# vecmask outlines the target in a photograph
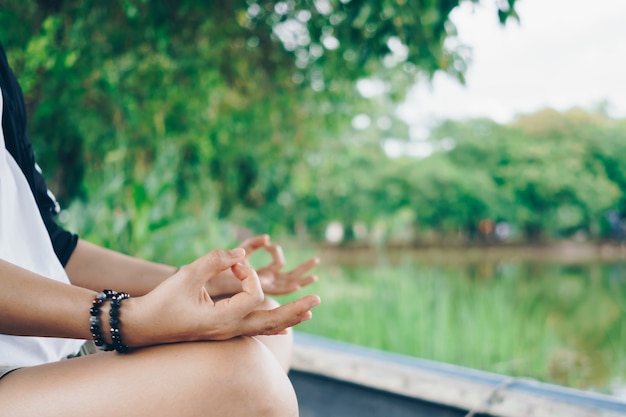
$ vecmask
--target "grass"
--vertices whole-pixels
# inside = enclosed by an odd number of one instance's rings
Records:
[[[303,292],[319,294],[324,302],[314,312],[314,319],[299,326],[298,330],[364,346],[510,375],[531,377],[540,380],[580,388],[608,392],[612,384],[626,384],[626,359],[624,354],[626,345],[626,264],[596,264],[582,265],[536,264],[525,262],[505,262],[431,264],[407,256],[395,264],[381,259],[366,266],[334,264],[319,267],[320,282]]]

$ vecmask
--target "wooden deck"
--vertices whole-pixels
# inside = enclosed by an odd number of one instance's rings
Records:
[[[296,332],[293,369],[290,375],[299,399],[302,417],[329,417],[338,416],[381,417],[429,416],[438,417],[489,416],[505,417],[626,417],[626,402],[615,397],[582,391],[522,378],[512,378],[501,375],[369,349]]]

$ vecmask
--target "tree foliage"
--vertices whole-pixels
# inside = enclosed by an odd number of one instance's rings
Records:
[[[623,189],[619,182],[619,175],[610,171],[614,165],[614,153],[622,147],[624,132],[619,123],[601,114],[575,109],[562,114],[552,110],[546,110],[519,117],[514,123],[504,126],[485,120],[477,120],[465,122],[448,122],[439,127],[434,134],[437,140],[445,138],[455,140],[456,147],[445,157],[466,172],[476,170],[489,173],[504,204],[487,204],[496,210],[490,214],[496,220],[500,219],[514,223],[528,239],[541,238],[544,232],[550,236],[567,235],[573,232],[582,230],[592,235],[598,236],[604,224],[604,216],[609,209],[623,210]],[[482,193],[485,187],[475,187],[476,192]]]
[[[414,1],[408,0],[326,0],[304,1],[235,0],[227,2],[120,0],[106,3],[71,0],[5,0],[0,10],[0,37],[24,89],[31,118],[30,133],[39,160],[62,203],[93,211],[91,215],[108,219],[109,231],[125,234],[132,252],[148,234],[201,233],[189,225],[184,233],[172,226],[180,216],[205,219],[215,215],[260,231],[290,231],[321,238],[329,221],[362,226],[377,240],[408,232],[414,241],[434,231],[437,235],[474,237],[481,220],[507,221],[530,238],[567,235],[581,229],[596,237],[607,233],[604,214],[609,208],[625,214],[626,171],[618,156],[624,153],[624,124],[595,112],[574,111],[563,114],[547,111],[519,118],[514,124],[502,125],[486,120],[447,122],[435,129],[429,142],[437,151],[426,159],[409,158],[389,159],[381,145],[388,137],[406,137],[406,127],[394,117],[394,106],[418,75],[444,71],[463,80],[468,50],[454,41],[456,34],[448,16],[463,0]],[[354,85],[365,77],[384,81],[385,95],[373,99],[362,96]],[[498,17],[503,22],[515,16],[515,1],[502,2]],[[368,114],[372,126],[356,130],[351,123],[356,114]],[[98,223],[80,227],[96,231]]]
[[[461,77],[465,66],[463,48],[451,49],[445,43],[455,32],[447,16],[461,0],[417,1],[312,0],[306,1],[237,0],[222,2],[189,0],[154,2],[139,0],[103,2],[71,0],[5,0],[0,11],[0,39],[5,45],[27,96],[31,117],[31,135],[42,163],[60,199],[66,203],[75,197],[86,194],[83,172],[98,173],[110,153],[124,147],[128,163],[123,169],[128,180],[139,179],[153,163],[161,142],[177,142],[181,155],[176,184],[181,187],[199,176],[212,176],[220,194],[220,214],[226,216],[238,203],[252,208],[275,198],[286,183],[297,157],[336,137],[350,121],[354,104],[360,100],[353,83],[357,78],[392,72],[406,74],[401,89],[419,72],[447,71]],[[501,18],[514,15],[513,0],[501,10]]]

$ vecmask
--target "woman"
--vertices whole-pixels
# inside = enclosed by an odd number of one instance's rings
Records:
[[[309,310],[319,304],[319,297],[309,296],[280,307],[265,297],[264,293],[288,293],[317,280],[306,274],[318,261],[311,259],[289,272],[281,272],[284,264],[281,248],[271,244],[267,235],[250,239],[234,250],[215,250],[180,269],[131,257],[90,244],[59,228],[54,221],[57,206],[36,166],[26,135],[25,108],[22,94],[0,45],[0,111],[2,118],[0,157],[0,414],[4,417],[31,416],[227,416],[294,416],[298,413],[295,395],[286,375],[291,337],[288,328],[312,317]],[[272,254],[273,263],[257,272],[248,265],[249,253],[263,247]],[[117,351],[86,355],[79,354],[87,339]]]

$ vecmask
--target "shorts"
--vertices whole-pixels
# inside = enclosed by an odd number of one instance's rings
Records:
[[[19,367],[1,366],[0,367],[0,379],[11,372],[15,370],[21,368]]]
[[[77,353],[69,355],[63,360],[65,360],[88,355],[95,354],[98,350],[93,342],[94,341],[86,341],[81,347]],[[0,379],[12,372],[18,369],[23,368],[18,366],[4,366],[0,365]]]

